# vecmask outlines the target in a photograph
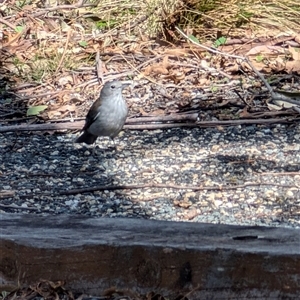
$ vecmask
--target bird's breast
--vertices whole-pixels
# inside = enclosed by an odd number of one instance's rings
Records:
[[[94,121],[89,127],[88,132],[94,135],[101,136],[107,136],[114,137],[120,132],[124,125],[128,112],[127,103],[122,99],[116,99],[115,103],[110,102],[110,105],[102,105],[97,117]]]

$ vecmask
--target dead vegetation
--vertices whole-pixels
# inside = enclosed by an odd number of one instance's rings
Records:
[[[43,1],[27,0],[19,1],[1,1],[0,6],[0,21],[1,61],[0,70],[2,107],[0,112],[2,120],[21,119],[39,115],[45,120],[72,118],[83,115],[89,105],[97,97],[102,81],[117,78],[132,79],[141,84],[153,83],[161,89],[159,93],[151,87],[152,101],[146,109],[143,101],[135,101],[132,113],[136,116],[171,107],[165,114],[177,112],[183,108],[204,109],[192,99],[196,90],[202,92],[215,104],[219,102],[225,88],[235,86],[235,94],[233,102],[247,102],[243,112],[251,112],[256,95],[265,90],[262,83],[247,65],[235,59],[213,54],[191,43],[192,41],[216,48],[222,52],[247,56],[258,71],[263,72],[273,86],[289,92],[299,90],[299,81],[297,76],[300,71],[299,36],[300,5],[295,1],[245,1],[183,1],[179,0],[119,1],[63,1],[49,0]],[[136,98],[146,99],[150,89],[137,86]],[[277,103],[266,106],[264,101],[265,111],[280,110],[287,105]],[[229,119],[245,118],[245,115],[237,115],[228,109]],[[189,37],[190,42],[175,29],[180,28]],[[287,96],[298,100],[297,93]],[[256,94],[249,96],[249,89]],[[232,95],[225,94],[228,100]],[[264,99],[269,97],[264,94]]]
[[[168,300],[171,298],[166,298],[163,296],[154,292],[150,292],[145,295],[141,295],[131,290],[127,289],[118,289],[114,287],[104,290],[102,296],[96,297],[85,294],[79,293],[73,293],[70,289],[65,288],[66,282],[62,281],[57,281],[55,282],[47,280],[40,280],[40,281],[31,285],[27,287],[21,288],[22,287],[17,288],[11,292],[3,292],[0,295],[0,299],[7,300],[17,300],[15,299],[24,300],[31,300],[40,299],[55,300],[59,299],[70,300],[96,300],[94,299],[103,300]],[[179,295],[172,298],[175,300],[188,300],[188,296],[192,294],[196,289],[189,292],[185,295]]]

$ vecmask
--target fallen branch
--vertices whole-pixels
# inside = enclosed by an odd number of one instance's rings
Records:
[[[75,130],[82,129],[83,124],[84,126],[84,121],[80,121],[76,122],[59,123],[53,124],[54,123],[37,124],[32,124],[30,125],[26,124],[7,126],[0,126],[0,133],[8,132],[25,131],[40,131],[71,130]]]
[[[108,185],[78,189],[67,190],[59,192],[59,195],[71,195],[105,190],[127,190],[151,188],[163,188],[181,190],[205,191],[219,191],[230,190],[243,189],[247,187],[256,186],[275,186],[285,188],[295,188],[293,187],[300,188],[295,185],[285,185],[270,183],[248,183],[241,185],[234,185],[228,186],[224,185],[214,186],[183,186],[172,184],[158,184],[152,183],[154,184],[148,184],[134,185],[136,184],[128,185],[120,185],[114,186]]]
[[[38,209],[39,208],[31,207],[25,207],[13,205],[8,205],[0,204],[0,208],[9,209],[27,210],[33,211],[37,211]]]
[[[162,123],[163,122],[169,122],[171,120],[163,121],[163,116],[156,120],[161,123],[138,124],[142,122],[147,123],[147,120],[142,121],[143,118],[138,118],[137,117],[138,121],[133,121],[136,119],[127,119],[124,129],[133,130],[150,130],[171,128],[186,127],[199,127],[204,128],[222,126],[227,126],[257,124],[280,124],[293,123],[296,119],[254,119],[242,119],[238,120],[218,121],[202,121],[190,123]],[[0,126],[0,133],[8,132],[27,131],[49,131],[72,130],[81,130],[84,124],[84,121],[79,121],[75,122],[58,123],[32,124],[26,124],[7,126]]]
[[[4,24],[9,27],[15,31],[16,28],[17,27],[6,20],[2,18],[0,18],[0,23]]]
[[[198,119],[198,113],[186,113],[184,114],[174,114],[163,116],[147,116],[143,117],[129,118],[126,120],[126,124],[148,123],[153,122],[157,122],[186,121],[197,121]]]

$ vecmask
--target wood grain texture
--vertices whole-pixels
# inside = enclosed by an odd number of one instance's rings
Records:
[[[285,297],[296,298],[300,293],[300,231],[296,229],[261,227],[252,227],[187,223],[129,219],[88,218],[73,216],[49,216],[0,214],[0,284],[4,287],[31,284],[41,279],[54,280],[67,280],[67,288],[90,294],[100,295],[104,289],[115,286],[121,289],[127,288],[142,293],[154,291],[170,296],[180,293],[184,294],[194,289],[188,299],[202,299],[207,296],[211,299],[234,297],[241,298],[257,298],[270,299]]]

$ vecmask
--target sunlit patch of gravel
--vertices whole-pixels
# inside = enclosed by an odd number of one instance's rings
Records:
[[[223,128],[194,129],[175,129],[148,131],[123,131],[116,140],[117,150],[113,148],[112,142],[105,138],[99,138],[96,157],[92,155],[92,148],[85,145],[73,144],[74,134],[41,135],[24,133],[9,133],[0,135],[1,162],[0,167],[0,190],[15,190],[15,197],[0,199],[0,208],[2,213],[82,214],[97,217],[122,217],[247,225],[288,226],[300,227],[300,124],[293,125],[255,126],[239,126]],[[84,189],[105,185],[124,186],[133,185],[152,185],[151,187],[74,193],[74,195],[60,195],[61,192],[77,189]],[[200,190],[187,189],[183,187],[200,187]],[[218,190],[210,189],[213,187],[224,187]],[[178,190],[171,187],[182,187]]]

